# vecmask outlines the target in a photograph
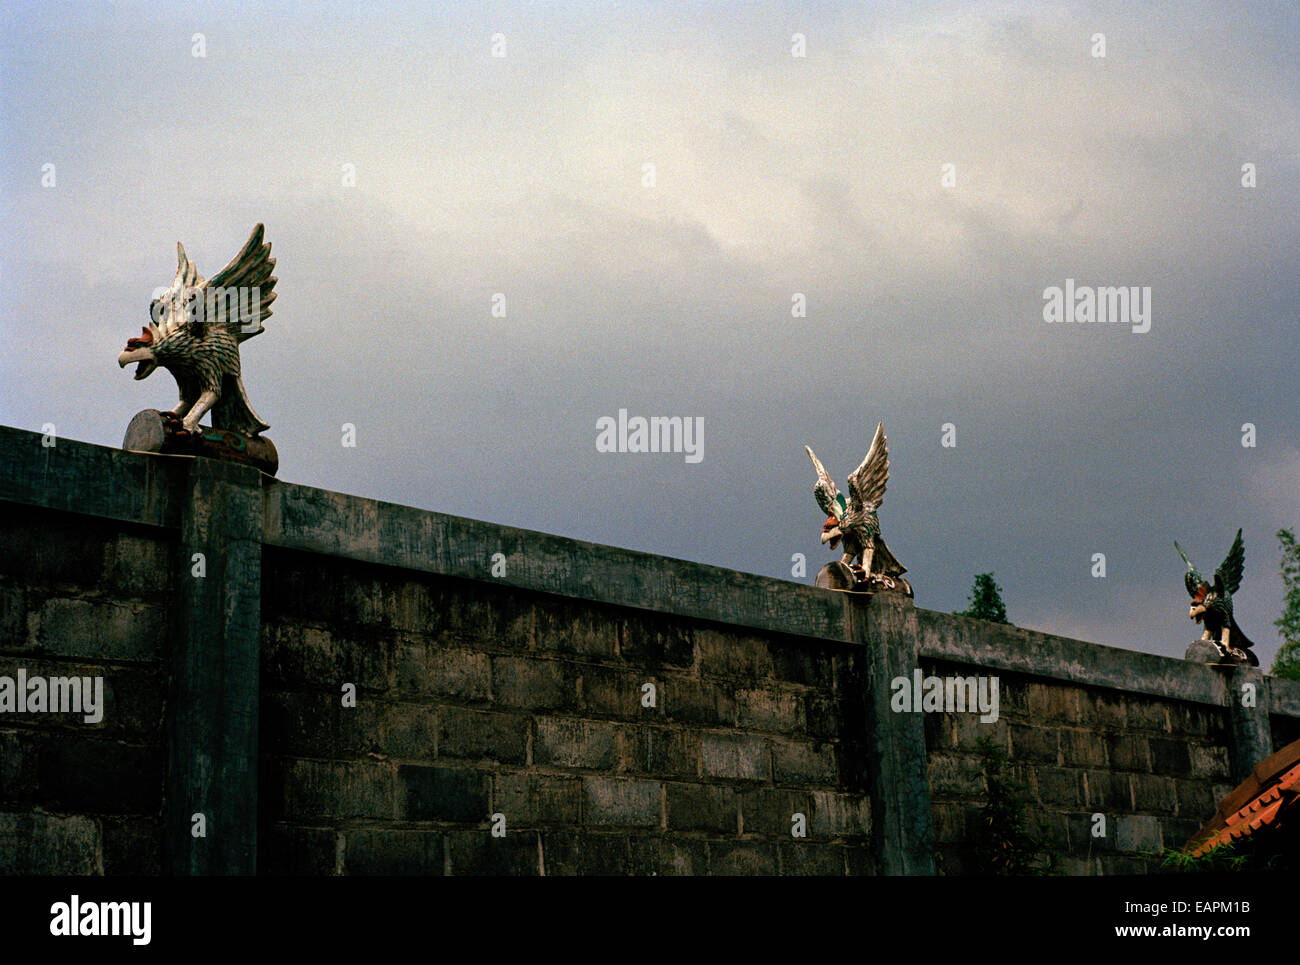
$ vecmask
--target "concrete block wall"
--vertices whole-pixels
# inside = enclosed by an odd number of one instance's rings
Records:
[[[1300,733],[1300,684],[1268,678],[1255,669],[1223,670],[846,594],[290,484],[214,461],[134,454],[0,426],[0,672],[103,674],[107,707],[99,725],[53,715],[0,715],[0,873],[905,874],[963,873],[977,789],[962,774],[985,727],[971,713],[899,714],[891,708],[892,683],[913,674],[998,676],[1002,701],[995,733],[1074,874],[1140,871],[1143,851],[1180,843],[1253,764]],[[1104,813],[1109,837],[1094,840],[1082,823]],[[807,817],[807,839],[792,836],[794,813]],[[641,705],[645,683],[656,686],[656,707]],[[493,814],[505,817],[506,837],[493,837]],[[343,706],[344,685],[355,685],[356,706]],[[208,834],[191,833],[200,814]]]
[[[984,794],[982,781],[969,775],[981,767],[976,741],[987,735],[1009,753],[1008,777],[1026,785],[1034,830],[1062,857],[1061,868],[1067,875],[1150,873],[1158,863],[1151,856],[1165,847],[1182,847],[1233,788],[1228,749],[1230,725],[1223,708],[1083,686],[1057,680],[1039,680],[1020,674],[1001,674],[1000,680],[1000,717],[995,723],[981,723],[975,714],[927,714],[926,729],[940,874],[961,874],[969,868],[969,840],[976,830]],[[926,674],[964,676],[985,672],[983,668],[924,661]]]
[[[173,569],[172,546],[153,532],[65,512],[32,510],[0,501],[0,676],[14,677],[21,668],[31,677],[103,677],[103,719],[89,724],[80,714],[0,714],[0,874],[157,874],[161,868],[163,776],[163,716],[166,681],[168,590]]]
[[[838,697],[861,685],[860,654],[846,644],[767,634],[510,588],[270,548],[264,558],[262,731],[263,869],[271,873],[540,874],[861,874],[873,871],[860,704]],[[343,686],[357,686],[356,707],[343,706]],[[506,822],[504,838],[489,833],[496,813]],[[792,836],[795,814],[803,815],[807,836]]]

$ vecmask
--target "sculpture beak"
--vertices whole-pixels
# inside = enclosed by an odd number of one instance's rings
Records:
[[[136,347],[122,352],[119,356],[119,366],[124,367],[132,362],[138,362],[137,371],[133,378],[138,381],[146,377],[156,368],[157,364],[151,349],[144,347]]]

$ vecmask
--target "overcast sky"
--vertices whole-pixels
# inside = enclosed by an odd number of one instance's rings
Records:
[[[1236,616],[1269,666],[1282,598],[1276,530],[1300,525],[1300,413],[1296,404],[1300,228],[1300,12],[1294,3],[825,3],[231,4],[5,3],[0,59],[0,422],[115,447],[136,410],[174,405],[176,387],[164,369],[137,383],[115,358],[147,318],[152,289],[171,284],[178,239],[205,277],[218,272],[261,220],[278,262],[275,314],[242,352],[247,393],[279,450],[284,480],[789,579],[794,553],[808,556],[806,583],[827,559],[804,444],[810,444],[842,486],[883,420],[893,461],[882,531],[928,609],[962,609],[975,572],[995,570],[1013,623],[1115,646],[1180,656],[1193,636],[1174,538],[1209,573],[1243,526],[1247,561]],[[1045,288],[1076,285],[1151,287],[1151,327],[1044,322]],[[703,419],[703,456],[597,452],[596,421],[618,413]],[[1106,578],[1092,577],[1094,553],[1106,554]],[[343,423],[356,426],[356,447],[343,447]]]

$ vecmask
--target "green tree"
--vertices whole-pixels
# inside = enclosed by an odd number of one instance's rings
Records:
[[[1010,625],[1001,595],[1001,587],[996,583],[993,572],[976,574],[970,596],[968,608],[963,611],[958,611],[957,615],[967,616],[992,622]]]
[[[1300,547],[1293,532],[1285,528],[1278,531],[1277,536],[1281,549],[1281,560],[1280,567],[1285,591],[1282,615],[1275,623],[1283,640],[1282,646],[1277,653],[1271,671],[1272,675],[1288,679],[1300,680]]]

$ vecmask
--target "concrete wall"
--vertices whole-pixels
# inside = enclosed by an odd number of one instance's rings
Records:
[[[101,724],[50,715],[0,715],[0,871],[93,873],[929,874],[965,871],[967,830],[981,791],[964,772],[983,733],[1002,741],[1071,873],[1116,873],[1143,868],[1142,851],[1180,842],[1206,819],[1237,776],[1300,728],[1300,686],[1245,670],[1223,671],[799,585],[283,483],[208,460],[142,456],[0,427],[0,673],[101,672],[109,696]],[[900,714],[891,709],[892,681],[922,673],[999,676],[1000,720],[989,726],[970,713]],[[1094,813],[1107,816],[1107,838],[1090,836]],[[1257,707],[1241,707],[1242,684],[1256,687]],[[807,838],[792,837],[794,814],[806,818]],[[493,814],[504,816],[505,837],[492,836]]]

